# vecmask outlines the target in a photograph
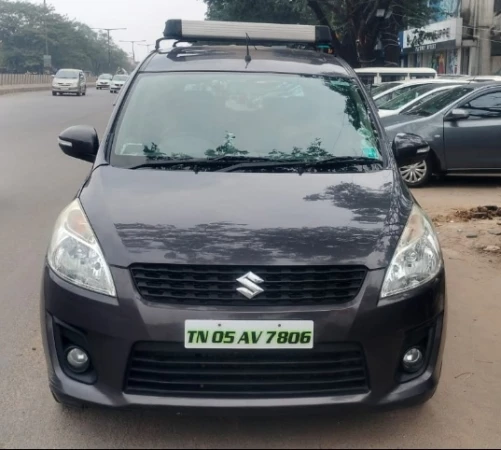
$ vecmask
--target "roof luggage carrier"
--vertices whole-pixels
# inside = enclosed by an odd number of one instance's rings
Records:
[[[156,40],[156,50],[160,50],[160,43],[165,40],[175,40],[177,44],[182,42],[187,43],[220,44],[230,45],[234,44],[249,45],[278,46],[290,45],[310,47],[316,50],[328,50],[332,49],[333,38],[330,28],[326,26],[258,23],[211,21],[200,21],[173,19],[166,22],[163,38]]]

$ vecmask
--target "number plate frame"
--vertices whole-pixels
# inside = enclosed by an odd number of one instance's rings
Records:
[[[242,349],[253,350],[310,350],[314,348],[314,322],[301,320],[267,321],[240,321],[225,320],[221,321],[209,320],[186,320],[185,325],[185,349],[201,349],[238,350]],[[285,337],[280,338],[280,333],[287,333],[286,343],[278,342]]]

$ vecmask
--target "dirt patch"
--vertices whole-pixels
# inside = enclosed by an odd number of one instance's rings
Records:
[[[490,205],[488,206],[480,206],[469,209],[457,209],[446,215],[435,215],[433,219],[436,225],[440,225],[442,223],[447,223],[459,221],[460,222],[468,222],[474,220],[498,220],[501,225],[501,208],[495,205]]]
[[[476,207],[469,209],[455,209],[448,213],[432,215],[432,219],[437,229],[441,241],[444,248],[457,252],[458,255],[470,255],[473,253],[480,253],[491,259],[490,262],[496,262],[501,263],[501,207],[490,205]]]

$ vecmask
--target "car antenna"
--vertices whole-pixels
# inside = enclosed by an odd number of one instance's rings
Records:
[[[247,67],[249,65],[252,60],[252,58],[250,52],[250,46],[251,42],[250,37],[248,33],[246,33],[246,40],[247,54],[246,52],[245,62],[247,63]]]

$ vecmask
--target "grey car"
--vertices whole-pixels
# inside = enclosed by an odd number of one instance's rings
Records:
[[[413,187],[423,186],[429,182],[433,174],[444,174],[456,172],[481,172],[501,170],[501,83],[488,82],[464,85],[447,91],[402,112],[398,115],[382,119],[389,140],[393,139],[398,133],[415,133],[427,141],[431,147],[431,151],[426,160],[418,164],[401,168],[402,175],[407,184]]]

